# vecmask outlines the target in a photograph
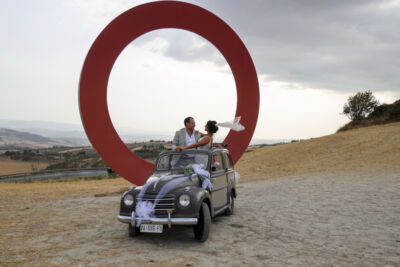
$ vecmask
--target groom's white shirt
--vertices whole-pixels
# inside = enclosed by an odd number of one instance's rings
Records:
[[[196,142],[195,135],[193,132],[191,136],[189,136],[189,135],[186,130],[186,135],[185,146],[193,144],[197,143]]]

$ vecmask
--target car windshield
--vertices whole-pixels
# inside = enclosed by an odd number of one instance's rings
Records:
[[[209,159],[209,155],[204,152],[199,152],[197,151],[193,153],[184,151],[186,152],[169,153],[167,154],[161,155],[157,163],[156,171],[177,170],[184,170],[185,167],[191,164],[202,164],[202,168],[205,169],[207,168]]]

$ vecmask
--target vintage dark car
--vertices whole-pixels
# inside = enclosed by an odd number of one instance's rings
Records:
[[[224,148],[215,148],[211,150],[185,150],[181,152],[169,151],[161,152],[156,162],[153,175],[147,181],[145,185],[138,187],[132,187],[123,194],[120,205],[119,221],[128,224],[129,235],[133,237],[141,232],[162,233],[165,226],[170,228],[174,225],[188,225],[193,226],[195,238],[203,243],[208,237],[212,218],[222,213],[229,215],[233,214],[234,208],[234,198],[236,198],[236,175],[229,151]]]

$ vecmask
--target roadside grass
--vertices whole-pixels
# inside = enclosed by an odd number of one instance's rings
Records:
[[[12,183],[53,183],[72,182],[86,181],[97,180],[107,180],[119,178],[121,177],[115,174],[111,174],[113,175],[102,176],[98,176],[78,177],[72,177],[58,178],[38,179],[28,179],[19,181],[11,182]]]
[[[21,173],[35,171],[45,169],[49,164],[50,163],[42,162],[29,162],[6,159],[0,158],[0,175],[2,175],[14,173]]]

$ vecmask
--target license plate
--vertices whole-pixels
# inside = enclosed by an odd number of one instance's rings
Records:
[[[163,227],[162,225],[150,224],[141,224],[140,227],[140,232],[157,233],[162,233],[163,229]]]

